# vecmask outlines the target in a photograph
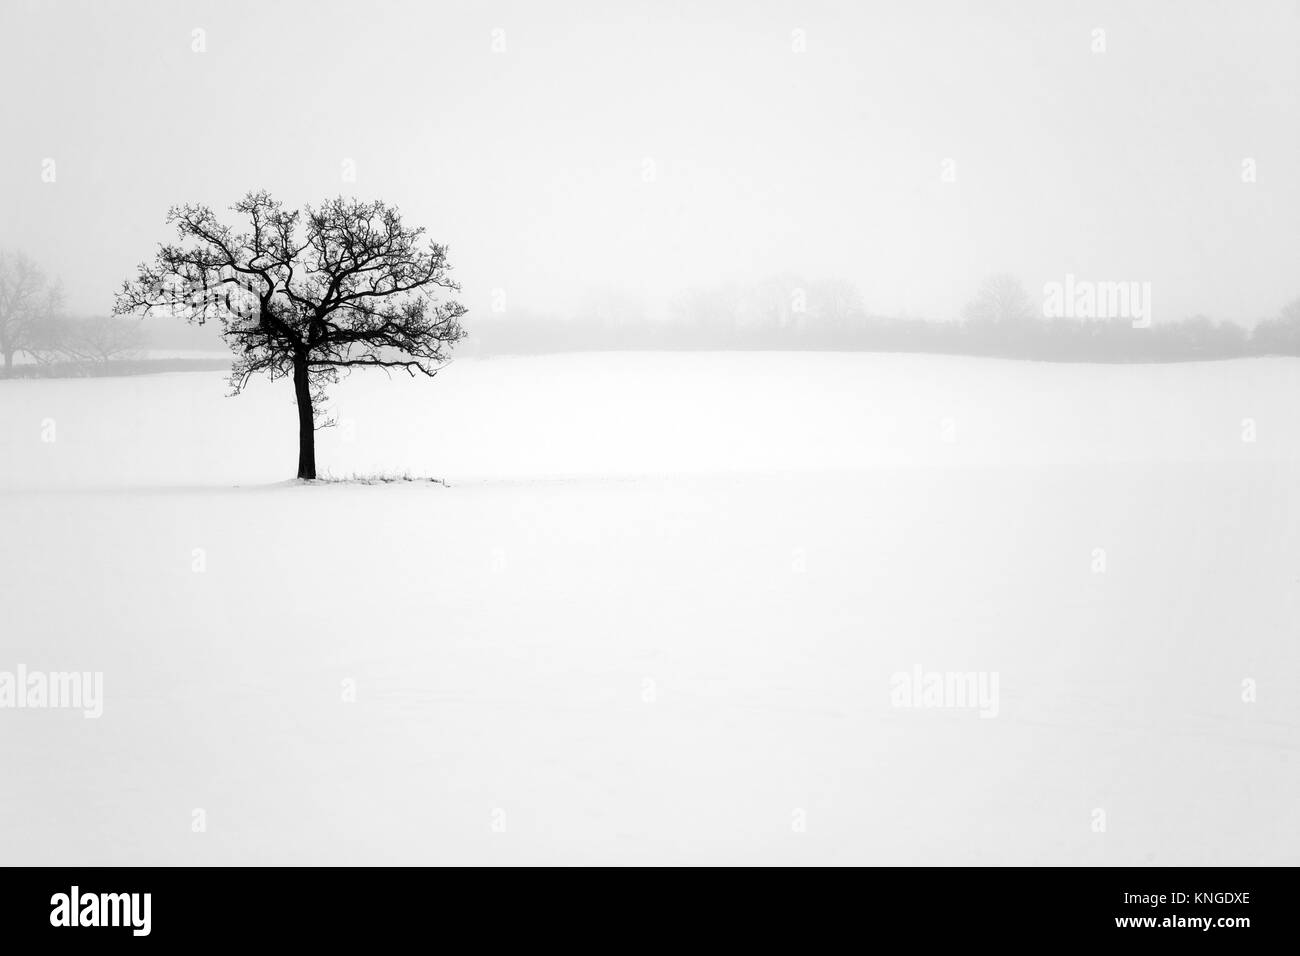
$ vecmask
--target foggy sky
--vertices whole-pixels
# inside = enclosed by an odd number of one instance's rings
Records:
[[[1300,109],[1300,4],[1280,3],[669,3],[18,3],[0,4],[0,245],[25,249],[62,279],[72,310],[107,311],[118,284],[171,233],[163,224],[169,204],[201,201],[223,209],[252,188],[265,187],[292,206],[344,193],[391,201],[449,246],[473,322],[502,288],[509,308],[564,311],[605,290],[624,290],[655,306],[683,286],[784,273],[855,280],[873,311],[954,317],[988,272],[1013,272],[1037,297],[1043,283],[1064,278],[1151,281],[1156,322],[1195,313],[1253,322],[1300,294]],[[1256,162],[1257,182],[1242,182],[1242,161]],[[41,182],[43,160],[55,160],[56,182]],[[1106,52],[1093,53],[1094,28],[1105,29]],[[355,163],[356,183],[343,182],[344,162]],[[191,50],[201,28],[206,52]]]

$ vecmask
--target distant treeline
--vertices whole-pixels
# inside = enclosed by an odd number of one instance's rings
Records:
[[[1114,363],[1188,361],[1263,356],[1300,356],[1300,298],[1250,327],[1197,315],[1176,321],[1150,320],[1149,290],[1108,288],[1090,301],[1070,299],[1069,314],[1102,314],[1096,318],[1056,317],[1060,303],[1031,297],[1016,278],[1000,274],[987,279],[958,320],[942,321],[874,314],[866,309],[854,284],[841,280],[806,281],[785,276],[750,285],[726,284],[694,289],[675,298],[665,316],[649,317],[636,299],[612,294],[563,316],[514,311],[474,310],[465,323],[470,336],[456,348],[456,355],[471,356],[617,350],[801,350],[935,353],[1035,360]],[[229,360],[203,354],[226,351],[213,325],[198,327],[177,318],[157,316],[144,320],[112,316],[69,317],[60,311],[32,263],[13,256],[0,259],[0,294],[15,287],[14,276],[25,277],[34,291],[24,312],[0,304],[0,377],[28,378],[119,375],[229,367]]]
[[[6,371],[0,371],[0,378],[28,379],[63,378],[115,377],[176,372],[229,370],[231,362],[227,358],[205,359],[173,358],[110,358],[92,360],[60,361],[15,365]]]
[[[1280,315],[1259,321],[1254,328],[1197,315],[1178,321],[1147,322],[1131,317],[1097,318],[1044,318],[1042,304],[1032,299],[1014,277],[991,276],[957,322],[893,317],[868,313],[853,285],[839,280],[812,282],[782,279],[747,287],[727,286],[695,290],[675,300],[666,318],[649,319],[625,298],[592,305],[571,316],[518,313],[477,314],[467,325],[471,335],[460,352],[481,355],[606,350],[818,350],[939,353],[1055,361],[1120,362],[1188,361],[1270,355],[1300,355],[1300,298],[1286,306]]]
[[[1269,355],[1300,355],[1300,324],[1283,329],[1263,322],[1251,333],[1239,325],[1199,317],[1137,329],[1127,320],[1086,320],[1044,319],[1018,327],[983,327],[964,322],[944,322],[866,315],[843,325],[824,325],[811,321],[780,327],[749,325],[728,327],[684,325],[671,321],[647,321],[636,324],[614,324],[594,319],[531,315],[514,318],[494,318],[477,324],[458,353],[479,355],[621,350],[799,350],[939,353],[1059,361],[1116,362],[1183,361]]]

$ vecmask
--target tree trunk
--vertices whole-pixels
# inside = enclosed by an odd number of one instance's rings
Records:
[[[299,450],[298,479],[309,480],[316,479],[315,449],[314,442],[315,429],[308,366],[304,359],[294,363],[294,381],[299,423]]]
[[[4,368],[6,376],[9,376],[12,372],[13,350],[4,350]]]

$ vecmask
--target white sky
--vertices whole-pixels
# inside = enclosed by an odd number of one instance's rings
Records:
[[[502,287],[512,308],[565,310],[596,288],[625,290],[655,303],[683,286],[786,272],[856,280],[873,310],[953,317],[987,272],[1016,273],[1033,292],[1072,271],[1080,279],[1151,281],[1156,321],[1197,313],[1253,321],[1300,294],[1300,4],[1293,2],[994,3],[746,2],[490,3],[4,2],[0,4],[0,245],[23,247],[62,279],[74,310],[106,310],[120,281],[169,234],[162,223],[169,204],[197,200],[224,208],[255,186],[296,205],[344,192],[388,200],[450,247],[472,323]],[[1242,183],[1242,160],[1255,159],[1259,181]],[[792,30],[806,30],[807,52],[792,53]],[[206,53],[191,52],[193,29],[206,30]],[[56,160],[56,182],[41,182],[43,159]],[[1096,27],[1106,30],[1106,53],[1090,51]],[[945,158],[955,161],[956,183],[940,181]],[[492,52],[493,29],[504,30],[507,52]],[[341,181],[344,159],[355,161],[356,183]],[[655,161],[655,181],[643,181],[646,158]]]

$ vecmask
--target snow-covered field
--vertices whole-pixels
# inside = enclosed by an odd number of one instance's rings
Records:
[[[333,390],[339,427],[320,433],[320,467],[336,475],[408,472],[450,483],[296,485],[292,388],[279,381],[227,400],[220,372],[0,384],[0,670],[103,672],[102,717],[70,709],[0,708],[0,862],[11,864],[366,863],[747,863],[1300,864],[1300,361],[1282,359],[1164,366],[1096,367],[917,356],[776,354],[606,354],[458,361],[433,381],[360,373]],[[896,675],[915,671],[997,675],[996,708],[898,707]]]

